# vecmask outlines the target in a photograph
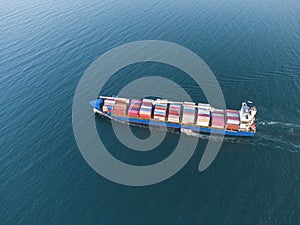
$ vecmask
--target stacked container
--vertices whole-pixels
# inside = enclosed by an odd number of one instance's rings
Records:
[[[123,101],[117,100],[115,104],[114,105],[113,110],[113,114],[119,116],[126,116],[128,104],[129,100],[121,100]]]
[[[215,109],[212,114],[212,126],[213,128],[224,129],[225,123],[224,116],[225,118],[224,114],[224,110],[219,109]]]
[[[179,123],[180,121],[180,115],[181,109],[181,105],[177,104],[170,104],[169,106],[168,121],[170,122]]]
[[[237,131],[239,128],[240,120],[239,116],[239,112],[236,110],[226,110],[226,129],[228,130],[232,130]]]
[[[128,116],[131,117],[139,117],[139,112],[142,102],[141,100],[133,99],[132,98],[128,111]]]
[[[182,119],[182,124],[194,124],[195,116],[195,111],[196,111],[195,107],[195,103],[191,102],[184,102],[183,108]]]
[[[103,109],[102,107],[103,112],[110,114],[111,114],[113,109],[116,102],[115,100],[106,99],[104,100]]]
[[[154,119],[160,120],[164,121],[166,116],[167,104],[165,103],[156,103],[154,113]]]
[[[150,120],[152,116],[152,114],[153,100],[149,99],[143,99],[142,102],[142,104],[140,108],[139,114],[140,118],[144,119],[148,119]]]
[[[210,118],[210,110],[206,108],[198,108],[197,116],[197,120],[196,124],[200,126],[208,127],[209,126]],[[199,103],[198,106],[202,107],[202,103]]]

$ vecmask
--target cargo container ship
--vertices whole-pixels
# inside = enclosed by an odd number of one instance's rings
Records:
[[[204,103],[184,102],[168,101],[170,100],[156,98],[152,99],[147,98],[141,99],[132,99],[116,97],[99,96],[97,100],[90,101],[90,104],[93,108],[94,113],[99,114],[107,118],[132,124],[136,124],[148,126],[154,126],[171,128],[186,133],[203,133],[220,135],[244,137],[253,137],[256,131],[255,118],[257,110],[255,106],[253,106],[251,101],[243,102],[240,110],[224,109],[218,109]]]

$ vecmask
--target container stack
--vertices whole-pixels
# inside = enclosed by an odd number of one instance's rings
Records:
[[[110,114],[111,114],[113,109],[116,102],[115,100],[106,99],[104,100],[103,109],[102,108],[103,112]]]
[[[225,118],[224,114],[224,110],[219,109],[215,109],[212,114],[212,127],[215,128],[220,129],[224,129],[225,123],[224,116]]]
[[[128,116],[131,117],[139,117],[139,112],[142,102],[141,100],[133,99],[132,98],[128,111]]]
[[[177,123],[181,122],[180,121],[181,105],[177,104],[170,104],[169,106],[168,121],[170,122]]]
[[[182,120],[182,124],[194,124],[195,116],[195,111],[196,111],[195,107],[195,103],[191,102],[184,102],[183,109]]]
[[[210,110],[206,108],[202,108],[198,108],[197,116],[197,120],[196,124],[200,126],[208,127],[209,126],[210,118]],[[202,105],[202,103],[200,103],[199,102],[198,107],[200,106],[201,107]]]
[[[122,116],[126,116],[128,105],[129,100],[127,101],[116,101],[115,105],[114,103],[113,111],[113,115]]]
[[[231,130],[238,131],[240,122],[239,113],[237,110],[226,110],[226,128],[227,130]]]
[[[139,114],[140,118],[145,119],[146,119],[150,120],[152,116],[152,110],[153,104],[153,100],[149,99],[143,99],[142,102],[142,104],[140,108]]]
[[[159,120],[160,120],[164,121],[166,116],[167,104],[165,103],[156,103],[154,113],[154,119]]]

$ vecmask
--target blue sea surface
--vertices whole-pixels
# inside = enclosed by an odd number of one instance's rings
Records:
[[[300,13],[300,2],[296,0],[251,1],[221,0],[184,1],[180,0],[150,1],[143,0],[79,1],[12,0],[1,2],[0,13],[0,202],[0,224],[152,224],[273,224],[300,225]],[[77,147],[72,128],[72,104],[77,84],[91,63],[104,53],[120,45],[141,40],[161,40],[176,43],[193,51],[208,64],[221,86],[228,108],[239,108],[242,101],[250,98],[258,108],[256,137],[250,139],[238,138],[226,138],[216,159],[206,171],[198,172],[198,165],[207,142],[207,136],[200,137],[196,151],[189,162],[176,175],[161,183],[143,187],[131,187],[114,183],[97,174],[85,161]],[[159,75],[172,79],[185,88],[195,101],[205,101],[201,92],[182,72],[158,63],[139,63],[125,68],[114,75],[101,93],[112,95],[126,84],[142,76]],[[111,153],[117,158],[128,163],[147,164],[160,161],[169,155],[179,134],[170,132],[158,151],[146,155],[128,150],[124,150],[114,135],[110,122],[95,116],[98,130],[107,146],[113,146]],[[145,137],[149,134],[147,129],[133,126],[132,131],[139,137]]]

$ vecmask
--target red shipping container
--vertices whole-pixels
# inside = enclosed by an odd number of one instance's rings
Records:
[[[239,129],[239,125],[229,124],[227,124],[226,127],[227,130],[232,130],[237,131]]]

